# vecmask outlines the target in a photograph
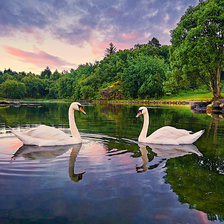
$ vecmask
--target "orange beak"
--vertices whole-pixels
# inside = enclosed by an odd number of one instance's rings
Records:
[[[137,119],[142,113],[142,111],[139,111],[136,116]]]
[[[81,106],[79,110],[84,114],[86,114],[86,113]]]

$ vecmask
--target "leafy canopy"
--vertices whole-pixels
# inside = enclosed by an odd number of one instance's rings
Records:
[[[208,0],[206,1],[202,1],[195,7],[189,7],[185,14],[182,17],[176,29],[171,32],[171,41],[172,45],[170,51],[170,55],[171,67],[174,73],[178,76],[181,75],[184,79],[184,75],[189,80],[194,80],[199,79],[201,83],[208,85],[215,97],[220,97],[220,82],[221,70],[224,58],[223,50],[224,46],[224,0]]]

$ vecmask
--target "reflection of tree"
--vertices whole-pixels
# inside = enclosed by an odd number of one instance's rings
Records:
[[[202,154],[198,150],[196,146],[192,145],[173,146],[171,145],[161,145],[147,144],[157,156],[153,157],[153,159],[148,160],[146,145],[139,145],[142,157],[143,165],[136,167],[137,172],[143,172],[149,169],[154,169],[165,162],[166,162],[167,172],[166,170],[167,175],[165,176],[166,182],[170,184],[173,190],[179,197],[179,201],[182,203],[189,203],[190,208],[199,210],[207,213],[208,219],[213,221],[215,220],[224,221],[224,212],[223,208],[224,204],[224,165],[223,161],[220,157],[216,156],[212,158],[202,157]],[[190,156],[185,156],[185,155],[193,154]]]
[[[0,123],[5,123],[7,127],[8,126],[14,127],[19,125],[36,124],[41,124],[52,125],[52,124],[56,125],[63,124],[68,125],[68,117],[67,113],[69,105],[69,103],[51,104],[43,103],[45,104],[36,104],[38,105],[32,104],[32,106],[28,104],[25,106],[16,107],[10,106],[12,107],[2,109],[0,115]],[[80,118],[79,119],[77,115],[77,120],[81,119]]]
[[[207,133],[207,137],[212,137],[213,143],[216,144],[217,144],[217,132],[219,124],[219,120],[214,118],[212,118],[212,121],[209,126]]]
[[[169,160],[167,163],[167,171],[166,180],[171,186],[173,190],[179,197],[180,202],[189,204],[190,208],[194,208],[202,211],[208,214],[208,218],[211,220],[217,220],[224,221],[224,212],[223,208],[224,204],[224,175],[224,166],[222,160],[216,161],[218,158],[214,158],[215,160],[207,159],[209,158],[190,156],[192,157],[181,157]]]

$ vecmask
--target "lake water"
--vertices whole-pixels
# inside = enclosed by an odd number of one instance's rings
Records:
[[[83,105],[86,115],[75,112],[76,123],[83,140],[82,144],[72,146],[48,147],[22,146],[21,142],[11,134],[9,127],[21,130],[43,124],[56,127],[69,134],[68,119],[67,114],[69,103],[52,103],[0,108],[0,223],[100,223],[201,223],[224,223],[224,122],[218,115],[215,119],[205,114],[196,114],[191,112],[188,106],[155,106],[149,107],[150,124],[148,134],[163,126],[168,125],[194,131],[205,129],[205,133],[194,145],[184,146],[171,146],[139,145],[137,139],[142,127],[143,117],[135,118],[139,106],[133,105],[97,105],[93,104]]]

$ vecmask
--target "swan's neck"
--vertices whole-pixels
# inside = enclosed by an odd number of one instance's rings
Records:
[[[71,133],[74,139],[75,138],[77,141],[78,139],[81,143],[81,138],[75,122],[74,113],[74,109],[70,108],[72,107],[70,106],[69,110],[68,114],[69,112],[69,124]]]
[[[146,138],[148,130],[149,121],[149,117],[148,112],[143,114],[144,118],[144,121],[141,133],[140,134],[138,140],[140,142],[144,142]]]

